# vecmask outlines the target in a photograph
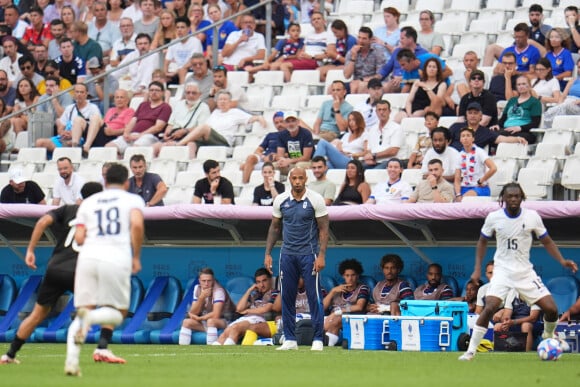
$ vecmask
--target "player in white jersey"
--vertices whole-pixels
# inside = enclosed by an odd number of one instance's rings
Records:
[[[70,325],[67,338],[67,356],[65,364],[65,375],[80,376],[79,360],[80,348],[91,325],[96,324],[105,324],[116,326],[121,323],[128,308],[130,299],[130,277],[141,269],[140,254],[144,231],[144,222],[142,210],[146,205],[141,197],[127,192],[128,182],[128,169],[119,164],[114,164],[106,171],[106,190],[89,198],[82,203],[77,213],[75,240],[81,247],[76,267],[75,286],[75,306],[77,310],[77,316]]]
[[[533,210],[521,208],[521,203],[525,199],[525,195],[520,185],[516,183],[510,183],[505,185],[500,194],[500,204],[502,208],[489,214],[486,218],[477,246],[474,272],[471,276],[471,280],[478,280],[481,275],[481,264],[486,252],[488,239],[496,236],[497,248],[494,257],[494,270],[486,297],[485,307],[479,316],[473,331],[468,350],[458,360],[470,360],[475,356],[476,350],[487,330],[488,323],[512,288],[520,294],[520,298],[530,305],[535,304],[544,311],[544,338],[553,337],[558,317],[557,307],[549,291],[542,282],[541,278],[536,274],[530,261],[530,251],[533,240],[533,233],[540,240],[550,255],[562,265],[575,273],[579,268],[574,261],[564,259],[555,243],[548,234],[538,213]],[[504,201],[507,206],[503,208]]]

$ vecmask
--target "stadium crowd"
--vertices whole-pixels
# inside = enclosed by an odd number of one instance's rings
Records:
[[[267,27],[264,6],[222,24],[214,38],[214,30],[196,31],[257,3],[253,1],[106,1],[20,1],[17,6],[7,1],[0,5],[0,30],[3,56],[0,60],[1,115],[23,111],[0,123],[0,147],[9,158],[25,146],[17,138],[27,134],[28,143],[47,150],[48,160],[62,148],[79,148],[83,158],[74,161],[80,179],[100,179],[100,164],[119,158],[129,164],[133,153],[141,153],[148,169],[164,187],[153,202],[158,205],[178,202],[269,205],[278,193],[283,192],[286,175],[293,166],[308,167],[311,187],[328,196],[326,180],[334,187],[334,204],[449,202],[497,196],[498,187],[516,178],[525,186],[525,171],[549,165],[544,181],[538,178],[530,184],[560,183],[561,165],[536,161],[572,154],[575,140],[572,121],[562,127],[560,117],[580,115],[580,82],[578,78],[580,35],[578,8],[574,4],[546,9],[533,3],[505,26],[511,38],[489,44],[485,32],[471,34],[484,37],[484,44],[454,44],[452,35],[438,32],[440,10],[398,9],[387,3],[364,2],[370,9],[359,11],[360,19],[353,18],[346,2],[281,0],[273,2],[272,25]],[[17,190],[23,176],[35,180],[24,159],[17,156],[4,180]],[[38,138],[36,113],[56,123],[51,137]],[[506,148],[531,159],[525,169],[505,162]],[[115,154],[108,160],[94,160],[97,148],[112,148]],[[268,57],[265,36],[268,27],[275,37]],[[143,56],[169,42],[170,46],[156,55]],[[48,100],[51,96],[74,86],[72,93]],[[551,186],[537,197],[552,198]],[[547,11],[558,26],[545,24]],[[114,104],[104,111],[105,93]],[[46,184],[40,187],[48,192],[54,185]],[[565,135],[547,135],[553,129]],[[108,76],[90,80],[109,70]],[[315,159],[324,164],[317,171]],[[47,99],[32,110],[26,108]],[[218,53],[212,52],[216,37]],[[529,21],[519,22],[524,13]]]

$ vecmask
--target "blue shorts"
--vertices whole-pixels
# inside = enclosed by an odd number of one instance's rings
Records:
[[[491,192],[489,186],[485,186],[479,187],[481,186],[477,186],[475,187],[461,187],[461,195],[463,195],[468,192],[471,191],[475,191],[477,194],[477,196],[491,196]]]
[[[55,136],[51,137],[51,140],[57,148],[66,146],[61,142],[61,138],[60,135]],[[79,144],[79,145],[83,145],[85,141],[85,139],[83,138],[81,138]]]

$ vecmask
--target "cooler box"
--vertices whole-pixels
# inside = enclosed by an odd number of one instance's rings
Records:
[[[343,315],[342,320],[342,325],[343,347],[350,349],[379,350],[392,349],[392,343],[389,337],[389,320],[392,316],[372,315]]]
[[[451,327],[451,345],[448,350],[454,351],[465,350],[466,348],[465,344],[469,334],[469,329],[467,321],[468,310],[468,306],[466,302],[456,301],[424,300],[405,300],[400,302],[401,316],[426,317],[446,317],[451,318],[452,322]]]
[[[566,342],[570,345],[570,352],[575,353],[580,352],[579,345],[580,347],[580,323],[575,321],[570,323],[558,323],[556,329],[556,333],[564,333]]]
[[[452,332],[453,318],[449,317],[427,317],[407,316],[395,317],[391,316],[389,323],[389,338],[397,343],[397,348],[403,351],[428,351],[433,352],[458,350]]]

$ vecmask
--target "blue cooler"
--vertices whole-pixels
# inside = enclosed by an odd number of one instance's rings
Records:
[[[384,350],[388,348],[390,343],[389,330],[389,320],[392,316],[372,315],[343,315],[342,320],[343,347],[350,349],[379,350]]]
[[[400,302],[401,316],[432,317],[448,317],[452,319],[451,332],[451,346],[449,350],[453,351],[466,350],[463,347],[469,334],[469,329],[467,321],[468,310],[468,306],[466,302],[456,301],[424,300],[406,300]]]
[[[427,317],[405,316],[395,317],[391,315],[389,323],[389,329],[390,339],[396,341],[398,350],[407,351],[427,351],[431,352],[448,351],[453,350],[453,337],[452,330],[453,318],[449,317]]]

